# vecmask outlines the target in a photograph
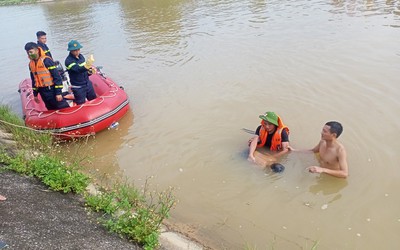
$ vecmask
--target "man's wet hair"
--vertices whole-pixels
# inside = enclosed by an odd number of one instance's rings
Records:
[[[341,134],[343,132],[343,128],[341,124],[339,122],[335,121],[331,121],[324,124],[330,127],[330,131],[331,133],[335,133],[336,134],[336,138],[338,138]]]
[[[36,43],[32,42],[28,42],[25,46],[25,50],[28,51],[32,49],[38,49],[38,45]]]
[[[37,39],[38,38],[42,37],[40,36],[44,36],[47,34],[43,31],[40,31],[36,32]]]

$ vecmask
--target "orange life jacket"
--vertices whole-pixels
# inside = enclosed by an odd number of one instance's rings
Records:
[[[29,67],[34,77],[35,81],[35,87],[37,88],[42,87],[46,87],[54,85],[53,78],[48,68],[47,69],[43,61],[47,58],[51,58],[47,56],[46,56],[42,48],[39,47],[39,57],[37,61],[31,60],[29,64]]]
[[[285,125],[283,123],[280,117],[278,115],[278,125],[272,139],[271,144],[270,150],[273,151],[279,151],[283,150],[282,143],[282,137],[281,135],[283,130],[286,130],[289,135],[289,128]],[[268,133],[265,128],[265,123],[263,119],[261,122],[261,127],[259,131],[259,137],[261,141],[261,142],[257,144],[258,149],[259,148],[264,146],[267,140]]]

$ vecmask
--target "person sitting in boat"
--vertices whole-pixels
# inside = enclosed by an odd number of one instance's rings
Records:
[[[277,151],[278,153],[272,156],[264,162],[275,162],[277,158],[288,152],[289,142],[289,128],[283,124],[282,119],[277,115],[273,112],[267,112],[264,114],[259,116],[261,119],[261,124],[257,128],[254,136],[248,141],[249,149],[248,160],[252,162],[257,163],[255,155],[256,148],[260,148],[265,147],[271,151]]]
[[[35,102],[39,103],[38,95],[39,93],[45,105],[48,110],[54,110],[69,107],[68,103],[63,99],[62,94],[63,83],[58,71],[53,60],[50,57],[46,56],[42,48],[39,47],[35,42],[29,42],[25,45],[25,49],[30,60],[29,66],[31,81],[32,79],[32,88]]]
[[[68,72],[71,84],[72,91],[75,99],[75,103],[79,105],[85,103],[85,99],[92,100],[96,98],[96,94],[93,87],[92,83],[89,79],[89,74],[95,73],[95,69],[91,67],[92,61],[86,61],[84,55],[80,54],[80,50],[83,46],[76,40],[71,40],[68,44],[67,50],[70,51],[65,61],[66,68]]]
[[[37,39],[37,43],[39,47],[41,47],[46,55],[47,56],[53,59],[52,55],[49,48],[46,44],[47,40],[47,34],[43,31],[39,31],[36,33]]]

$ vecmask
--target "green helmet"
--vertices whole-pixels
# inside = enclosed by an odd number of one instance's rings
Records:
[[[67,49],[68,51],[72,51],[80,49],[83,47],[77,40],[72,40],[68,43],[68,47]]]

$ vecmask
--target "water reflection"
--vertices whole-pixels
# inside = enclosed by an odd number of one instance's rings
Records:
[[[124,174],[120,170],[119,166],[118,157],[118,151],[123,147],[127,147],[126,141],[130,131],[133,126],[133,120],[134,116],[132,110],[129,110],[123,118],[119,122],[119,126],[115,129],[105,130],[99,133],[93,138],[88,141],[86,148],[90,149],[89,155],[93,158],[94,165],[90,166],[98,173],[100,173],[105,176],[115,176],[120,177]]]
[[[325,202],[328,204],[338,200],[342,197],[342,194],[339,192],[343,189],[348,185],[348,181],[345,179],[339,179],[335,177],[325,175],[321,175],[321,176],[316,178],[316,183],[310,186],[309,188],[309,192],[315,195],[321,194],[327,198],[329,200]]]
[[[120,0],[127,39],[132,53],[129,57],[130,60],[144,59],[144,63],[157,59],[165,65],[170,66],[180,63],[184,63],[192,59],[186,50],[188,46],[188,41],[184,39],[185,34],[182,34],[183,30],[183,17],[184,13],[183,4],[187,1],[181,0],[151,1],[135,0]]]
[[[95,21],[93,9],[95,4],[90,1],[56,1],[42,6],[45,17],[48,22],[49,29],[52,33],[51,36],[54,40],[54,44],[59,45],[54,49],[59,49],[62,51],[66,51],[68,41],[75,39],[79,40],[85,48],[91,38],[98,36],[96,29]],[[62,63],[65,58],[62,58]]]
[[[267,1],[265,0],[252,0],[254,1],[249,1],[248,6],[248,8],[251,14],[251,15],[248,22],[253,23],[253,25],[249,25],[254,28],[258,28],[259,27],[254,24],[261,24],[267,21],[268,20],[268,16],[265,14],[268,9],[267,6]]]
[[[350,16],[360,16],[381,15],[385,15],[392,14],[399,15],[399,7],[395,5],[397,1],[393,1],[389,0],[385,1],[363,0],[364,1],[356,0],[345,1],[341,0],[334,0],[330,2],[336,8],[332,9],[332,13],[344,13]]]

